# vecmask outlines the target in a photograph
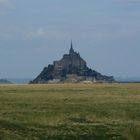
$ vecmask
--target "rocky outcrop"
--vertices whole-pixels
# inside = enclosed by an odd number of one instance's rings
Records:
[[[62,83],[66,82],[70,83],[85,82],[114,82],[114,80],[113,76],[107,76],[103,75],[100,73],[87,67],[86,61],[81,58],[80,54],[74,51],[71,42],[71,47],[69,51],[69,54],[64,54],[62,59],[58,61],[54,61],[53,64],[49,65],[43,69],[43,70],[34,80],[29,83],[33,84],[37,84],[50,83]]]

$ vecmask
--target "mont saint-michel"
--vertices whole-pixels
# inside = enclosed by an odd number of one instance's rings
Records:
[[[37,84],[54,83],[79,83],[81,82],[86,83],[103,82],[110,82],[108,83],[114,82],[114,78],[113,76],[109,76],[103,75],[100,73],[88,67],[86,62],[80,55],[80,54],[74,51],[72,42],[71,41],[70,51],[69,49],[69,54],[64,54],[62,59],[57,61],[54,61],[53,64],[50,64],[46,67],[43,70],[34,80],[29,83],[33,84]]]

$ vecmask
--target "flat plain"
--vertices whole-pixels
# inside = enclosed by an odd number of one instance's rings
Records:
[[[140,84],[63,84],[55,85],[1,85],[0,88],[0,140],[140,140]]]

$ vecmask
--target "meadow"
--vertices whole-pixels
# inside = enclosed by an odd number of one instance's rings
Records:
[[[61,84],[59,85],[0,85],[0,140],[140,140],[140,84]]]

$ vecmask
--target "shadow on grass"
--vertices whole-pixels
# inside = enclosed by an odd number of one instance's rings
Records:
[[[130,124],[123,134],[123,136],[124,140],[140,140],[140,125]]]
[[[33,125],[23,124],[20,122],[13,121],[13,122],[8,121],[4,120],[0,120],[0,140],[12,140],[10,139],[17,140],[25,139],[28,140],[71,140],[121,140],[121,136],[118,129],[119,127],[120,126],[104,125],[101,124],[97,125],[87,125],[89,124],[76,125],[66,124],[54,126],[42,126],[31,124]],[[76,120],[76,121],[84,123],[86,121],[84,120]],[[114,130],[112,129],[114,126]]]

